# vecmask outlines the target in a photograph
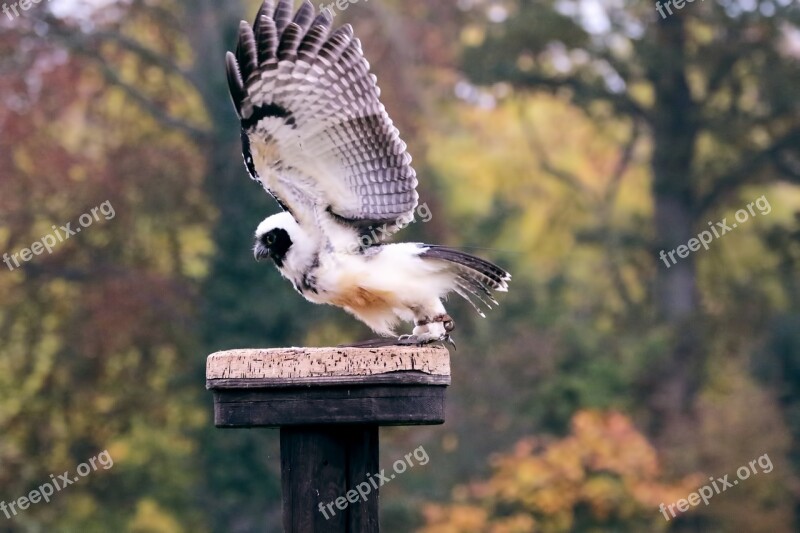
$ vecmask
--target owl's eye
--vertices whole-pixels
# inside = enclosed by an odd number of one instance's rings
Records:
[[[266,237],[266,245],[269,246],[270,246],[274,244],[276,240],[276,236],[273,234],[268,234]]]

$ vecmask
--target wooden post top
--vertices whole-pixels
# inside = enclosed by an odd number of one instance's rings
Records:
[[[449,351],[441,346],[389,346],[383,347],[289,348],[232,350],[214,353],[207,360],[207,387],[214,393],[215,423],[218,427],[280,427],[292,425],[337,424],[411,425],[444,423],[445,390],[450,383]]]
[[[208,356],[206,369],[207,389],[229,389],[283,387],[303,385],[410,384],[450,385],[449,352],[445,347],[438,346],[392,346],[377,348],[338,347],[304,348],[240,349],[217,352]]]

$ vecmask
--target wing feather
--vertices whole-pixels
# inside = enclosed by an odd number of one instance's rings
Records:
[[[301,29],[296,22],[291,22],[287,27],[283,33],[278,48],[278,58],[281,62],[285,61],[290,62],[296,58],[297,54],[297,48],[301,41]]]
[[[247,94],[244,88],[244,83],[235,57],[233,53],[227,52],[226,56],[227,74],[229,89],[233,102],[238,114],[241,115],[241,104]]]
[[[258,68],[258,55],[255,37],[251,28],[247,22],[241,21],[239,29],[239,38],[236,55],[242,79],[249,84],[252,76],[256,75]]]
[[[333,20],[333,14],[329,8],[323,8],[317,16],[313,22],[312,26],[316,26],[318,25],[326,27],[327,30],[332,26]]]
[[[257,42],[258,57],[260,66],[262,70],[267,70],[267,65],[276,60],[276,56],[278,36],[274,21],[268,16],[264,14],[259,16],[257,26],[254,32]]]
[[[304,0],[300,8],[297,12],[293,20],[294,23],[301,29],[301,33],[304,34],[308,31],[315,17],[315,13],[314,8],[310,1],[311,0]]]
[[[331,32],[333,17],[329,9],[324,9],[317,15],[310,1],[306,0],[292,18],[292,0],[279,0],[276,7],[268,0],[262,5],[252,30],[245,22],[240,28],[236,55],[229,54],[226,59],[230,92],[242,122],[245,158],[252,177],[257,180],[298,218],[317,224],[319,213],[328,212],[357,226],[394,221],[410,214],[417,205],[416,178],[406,146],[380,100],[380,89],[351,26],[345,25]]]
[[[298,57],[310,66],[312,61],[323,45],[329,29],[329,27],[322,25],[315,25],[306,35],[300,45],[298,52]]]
[[[282,34],[284,30],[292,20],[292,14],[293,4],[292,0],[279,0],[278,4],[275,10],[274,15],[275,24],[279,35]]]
[[[253,27],[253,31],[256,36],[259,35],[261,28],[262,21],[266,19],[271,19],[271,15],[274,11],[274,5],[272,0],[264,0],[261,5],[257,13]]]

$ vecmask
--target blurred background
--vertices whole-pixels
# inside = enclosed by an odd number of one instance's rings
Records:
[[[459,300],[449,306],[458,326],[445,426],[382,429],[381,460],[385,466],[422,445],[431,459],[381,489],[383,531],[442,533],[479,532],[799,531],[800,500],[800,10],[793,0],[708,0],[682,4],[661,16],[654,2],[629,0],[341,0],[335,24],[352,23],[382,88],[384,102],[410,147],[431,221],[414,224],[397,238],[460,246],[510,269],[513,288],[484,320]],[[246,174],[240,152],[239,130],[225,81],[224,52],[235,47],[238,21],[255,17],[257,0],[48,0],[0,13],[0,253],[14,254],[107,201],[116,213],[23,264],[0,266],[0,500],[11,501],[106,449],[115,463],[9,520],[0,514],[2,532],[271,532],[281,530],[278,431],[213,429],[211,395],[203,389],[205,356],[213,351],[243,347],[322,346],[370,338],[370,333],[343,312],[306,303],[270,266],[252,260],[252,234],[259,221],[279,208]],[[671,503],[766,454],[774,467],[667,521],[658,506]],[[744,223],[667,267],[659,252],[674,249],[761,198]]]

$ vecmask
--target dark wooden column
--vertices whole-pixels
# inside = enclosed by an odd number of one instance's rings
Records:
[[[283,498],[283,520],[286,531],[378,531],[378,490],[366,481],[370,490],[365,499],[351,492],[353,503],[347,500],[347,492],[356,490],[356,486],[378,471],[378,426],[377,425],[288,426],[281,428],[281,463]],[[346,500],[339,500],[340,506],[348,505],[343,511],[336,507],[336,499],[342,497]]]
[[[326,532],[378,532],[379,484],[374,475],[379,472],[378,427],[385,425],[443,424],[445,389],[450,384],[449,355],[444,347],[393,347],[382,348],[304,348],[236,350],[211,354],[207,364],[207,386],[214,394],[215,426],[224,428],[280,427],[284,531],[292,533]]]

